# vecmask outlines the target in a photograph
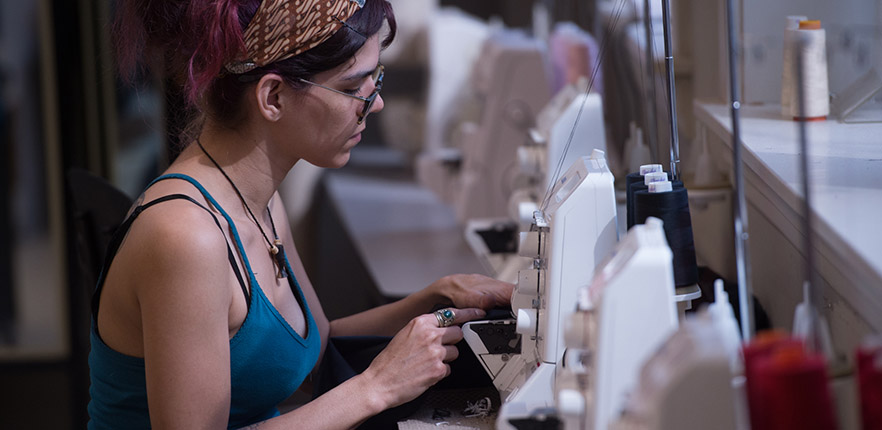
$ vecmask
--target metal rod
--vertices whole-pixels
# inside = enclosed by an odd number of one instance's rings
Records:
[[[808,143],[806,119],[806,104],[804,86],[805,75],[803,58],[806,40],[798,39],[796,49],[796,87],[799,113],[798,128],[798,135],[800,150],[799,164],[802,175],[803,213],[803,230],[805,238],[804,242],[806,259],[804,270],[804,278],[808,283],[809,293],[807,298],[809,302],[809,310],[810,332],[806,339],[806,346],[815,351],[822,351],[819,315],[818,311],[822,298],[822,287],[814,269],[815,265],[814,250],[814,234],[812,230],[813,218],[811,207],[810,181],[808,163]]]
[[[671,21],[670,0],[662,0],[663,8],[664,35],[665,49],[665,61],[668,85],[668,96],[670,112],[671,145],[670,150],[670,159],[672,180],[679,180],[679,147],[677,117],[673,56],[671,43]]]
[[[733,165],[736,196],[733,209],[735,236],[736,264],[738,288],[738,294],[742,339],[746,343],[754,336],[754,318],[748,240],[748,218],[743,176],[742,147],[740,133],[740,114],[738,60],[740,49],[738,42],[735,25],[735,19],[734,0],[727,0],[727,15],[729,72],[731,107],[732,131]]]
[[[645,87],[646,95],[646,121],[644,134],[647,138],[649,150],[652,155],[652,161],[658,161],[659,157],[656,95],[655,66],[654,38],[652,32],[650,5],[650,0],[644,0],[644,23],[645,37],[646,75],[648,82]]]

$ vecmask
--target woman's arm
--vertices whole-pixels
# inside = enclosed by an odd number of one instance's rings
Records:
[[[231,277],[224,236],[205,211],[185,201],[170,201],[151,211],[145,211],[130,231],[125,259],[126,273],[117,278],[133,287],[139,307],[149,413],[153,429],[173,429],[222,428],[228,423],[230,404],[230,311],[232,296]],[[174,217],[167,216],[170,209],[174,209]]]
[[[488,309],[509,304],[514,285],[480,275],[451,275],[440,279],[422,290],[398,301],[330,322],[326,318],[313,287],[306,273],[296,249],[288,222],[277,224],[293,269],[315,318],[322,336],[322,353],[329,336],[366,335],[393,335],[415,317],[428,312],[436,305],[451,305],[461,308],[473,308]],[[287,214],[280,196],[276,192],[270,204],[274,219],[288,220]]]
[[[353,428],[368,418],[386,409],[402,404],[415,398],[450,373],[449,362],[457,358],[458,350],[454,345],[462,339],[462,330],[456,326],[439,328],[434,315],[423,315],[412,320],[392,339],[387,347],[377,356],[366,371],[350,379],[309,403],[285,414],[248,427],[252,429],[286,429],[297,428],[320,429],[344,429]],[[466,310],[459,310],[457,316],[464,322],[476,315]]]

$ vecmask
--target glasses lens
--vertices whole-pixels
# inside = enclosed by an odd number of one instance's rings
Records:
[[[378,65],[374,72],[373,71],[372,78],[373,82],[376,84],[382,81],[382,79],[384,72],[384,66],[382,65]]]
[[[372,79],[374,83],[375,87],[372,93],[366,98],[364,107],[361,115],[360,122],[364,120],[367,115],[369,114],[373,104],[382,88],[384,72],[384,65],[379,65],[375,70],[372,75]]]

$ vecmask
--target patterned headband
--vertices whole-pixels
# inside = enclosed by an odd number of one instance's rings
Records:
[[[243,36],[246,48],[246,58],[229,63],[225,67],[230,73],[241,74],[259,67],[292,57],[315,47],[328,39],[344,25],[346,20],[364,5],[365,0],[264,0],[246,29]]]

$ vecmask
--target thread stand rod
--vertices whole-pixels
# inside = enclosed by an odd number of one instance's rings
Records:
[[[670,149],[670,159],[672,180],[679,180],[679,146],[676,103],[676,98],[674,76],[674,68],[671,35],[671,19],[670,0],[662,0],[663,8],[664,34],[665,56],[665,63],[667,75],[667,84],[670,115],[671,144]]]
[[[646,129],[644,134],[647,139],[648,147],[652,156],[652,161],[659,161],[659,155],[656,95],[655,66],[654,38],[652,32],[650,0],[644,0],[644,14],[643,18],[645,38],[646,73],[647,79],[646,90]]]
[[[813,219],[811,205],[810,181],[808,163],[808,148],[806,99],[804,88],[805,71],[803,58],[806,42],[799,39],[796,51],[796,70],[797,84],[796,88],[800,121],[797,121],[798,127],[798,136],[800,148],[800,155],[799,159],[801,175],[801,185],[803,197],[803,224],[805,253],[806,257],[804,279],[808,282],[809,288],[808,298],[809,302],[809,309],[810,333],[806,340],[806,346],[815,351],[822,351],[820,335],[819,306],[822,300],[822,287],[814,269],[815,265],[814,250],[814,234],[812,230]]]
[[[741,324],[742,341],[746,343],[752,339],[754,332],[754,319],[749,251],[748,218],[743,175],[742,146],[740,134],[740,114],[738,60],[740,50],[736,33],[734,0],[727,0],[727,18],[729,73],[731,106],[732,132],[733,166],[736,198],[733,207],[735,239],[736,265],[738,290],[739,309]]]

